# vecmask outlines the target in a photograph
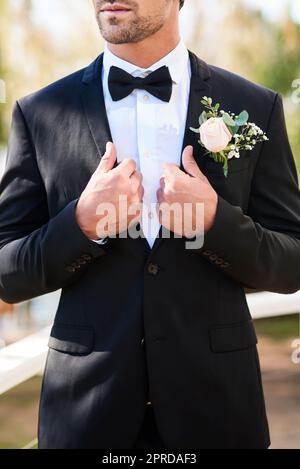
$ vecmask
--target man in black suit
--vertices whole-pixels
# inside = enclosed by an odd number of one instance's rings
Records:
[[[39,448],[267,448],[270,444],[256,344],[257,340],[245,298],[244,287],[290,294],[300,289],[300,197],[296,170],[287,135],[281,98],[278,94],[231,73],[206,63],[184,47],[179,35],[179,0],[127,0],[121,3],[99,0],[94,2],[100,29],[109,46],[91,65],[15,103],[6,170],[0,186],[0,297],[8,303],[18,302],[62,288],[62,293],[51,334],[41,397],[39,420]],[[221,165],[206,155],[191,127],[195,127],[203,108],[200,100],[206,95],[234,113],[247,109],[251,119],[267,133],[269,140],[229,161],[229,175],[225,179]],[[164,227],[172,236],[166,239],[161,226],[156,237],[146,228],[144,213],[118,210],[118,195],[125,196],[133,204],[145,203],[147,216],[157,225],[149,204],[158,196],[160,222],[164,211],[174,201],[191,205],[204,204],[204,245],[193,249],[185,248],[191,234],[183,227],[181,236],[173,236],[174,222]],[[109,202],[116,208],[116,219],[99,228],[99,205]],[[134,226],[145,226],[144,237],[123,236]]]

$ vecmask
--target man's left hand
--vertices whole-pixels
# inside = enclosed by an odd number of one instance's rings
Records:
[[[199,214],[197,208],[197,204],[203,204],[204,210],[204,227],[202,222],[201,225],[205,233],[211,228],[214,222],[216,214],[218,201],[218,195],[211,185],[206,177],[199,168],[194,158],[192,146],[187,146],[183,152],[182,163],[185,173],[176,164],[165,164],[163,176],[160,180],[160,187],[157,192],[158,210],[160,222],[164,227],[180,236],[193,237],[200,221],[196,219]],[[176,218],[177,216],[171,208],[172,204],[176,204],[182,212],[181,222]],[[199,232],[195,234],[204,234]]]

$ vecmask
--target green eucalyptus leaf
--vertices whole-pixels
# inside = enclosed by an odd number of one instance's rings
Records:
[[[199,134],[200,133],[200,129],[199,128],[197,129],[190,127],[190,130],[194,132]]]
[[[232,134],[233,135],[234,135],[238,132],[239,128],[239,127],[240,126],[236,125],[233,127],[229,127],[229,129]]]
[[[203,111],[199,118],[199,122],[200,126],[205,122],[207,121],[207,116],[206,111]]]
[[[242,111],[238,117],[237,117],[235,121],[236,125],[240,126],[244,126],[248,121],[249,117],[249,115],[247,111]]]
[[[236,125],[236,123],[231,117],[228,113],[224,113],[223,116],[223,120],[226,125],[230,127],[235,127]]]

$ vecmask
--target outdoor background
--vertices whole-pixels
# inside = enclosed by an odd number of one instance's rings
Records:
[[[300,87],[300,0],[187,0],[181,14],[182,34],[188,47],[209,63],[228,69],[256,82],[275,90],[283,95],[289,136],[300,176],[300,92],[298,102],[294,99],[296,86]],[[13,103],[17,99],[36,90],[61,77],[89,64],[103,49],[103,42],[93,16],[92,0],[0,0],[0,93],[6,91],[6,100],[0,98],[0,178],[3,171]],[[291,363],[292,340],[299,336],[299,315],[256,321],[266,397],[270,423],[273,448],[300,448],[300,366]],[[41,377],[37,377],[0,397],[0,448],[21,448],[36,437],[37,408]],[[13,342],[24,336],[49,324],[53,318],[59,294],[42,298],[11,308],[0,302],[0,347]]]

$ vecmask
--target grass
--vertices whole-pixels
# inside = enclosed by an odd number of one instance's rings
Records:
[[[256,320],[254,321],[256,330],[258,335],[267,337],[274,340],[285,340],[291,338],[299,337],[300,333],[299,328],[299,315],[294,314],[287,316]]]
[[[41,377],[34,377],[5,394],[0,397],[0,449],[20,449],[24,447],[35,440],[37,432],[38,405],[41,383]]]

